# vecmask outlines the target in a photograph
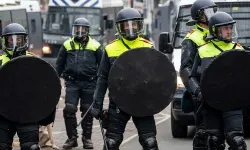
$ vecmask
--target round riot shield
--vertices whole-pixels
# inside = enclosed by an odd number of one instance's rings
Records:
[[[230,50],[222,53],[213,60],[208,66],[203,73],[201,80],[201,90],[204,101],[209,105],[214,108],[218,110],[225,111],[240,109],[245,108],[250,105],[250,94],[249,90],[250,80],[250,51],[234,50]]]
[[[43,60],[39,58],[31,56],[21,56],[11,60],[5,64],[0,68],[0,84],[1,82],[0,91],[1,96],[0,101],[0,114],[9,120],[20,123],[28,123],[37,122],[43,119],[51,114],[55,109],[60,97],[61,91],[61,87],[60,80],[56,72],[52,66]]]
[[[154,49],[148,48],[137,48],[125,52],[117,58],[110,70],[108,81],[110,100],[114,102],[121,110],[131,115],[140,117],[153,115],[161,111],[168,106],[171,101],[176,90],[177,84],[177,78],[175,69],[173,65],[169,60],[167,56],[158,51]]]

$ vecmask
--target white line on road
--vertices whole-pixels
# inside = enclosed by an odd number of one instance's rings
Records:
[[[57,111],[61,111],[65,108],[64,107],[62,108],[58,108]],[[109,102],[105,102],[102,104],[107,105],[109,104]],[[109,100],[109,98],[104,98],[104,100]],[[60,101],[65,100],[62,98],[60,98]],[[78,108],[80,107],[79,105]]]
[[[137,134],[135,134],[131,136],[124,140],[121,145],[123,145],[128,142],[135,138],[135,137],[139,135]],[[156,122],[156,126],[157,125],[165,121],[170,118],[170,115],[166,114],[164,118],[165,119],[159,120],[161,121]]]
[[[53,135],[64,133],[66,133],[66,131],[53,131]],[[160,119],[165,118],[163,120],[167,118],[168,117],[170,116],[168,115],[163,116],[165,117],[155,117],[155,119]],[[100,128],[100,125],[97,125],[93,126],[93,129],[98,128]],[[77,129],[78,131],[82,131],[81,127],[78,127]],[[134,121],[130,120],[129,123],[133,122]],[[162,121],[161,119],[159,122]],[[156,124],[157,124],[157,123],[156,122]],[[137,134],[136,135],[137,137]]]
[[[53,135],[64,133],[67,131],[53,131]],[[155,119],[160,119],[164,118],[165,120],[166,116],[162,117],[155,117]],[[99,128],[100,126],[101,125],[96,125],[91,128],[95,129],[93,128]],[[78,131],[82,131],[81,127],[78,127],[77,129]],[[129,123],[133,122],[134,121],[130,120]]]

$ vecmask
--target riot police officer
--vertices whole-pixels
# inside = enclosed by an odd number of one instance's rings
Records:
[[[195,25],[194,29],[190,30],[189,32],[184,39],[182,43],[182,54],[181,58],[180,75],[184,84],[187,89],[187,92],[191,93],[193,98],[194,109],[195,119],[196,130],[195,135],[193,141],[193,149],[196,150],[205,150],[206,148],[206,137],[205,132],[202,115],[199,113],[197,111],[200,105],[200,103],[197,99],[198,93],[194,93],[194,91],[192,91],[190,86],[193,86],[189,83],[191,71],[194,64],[195,57],[200,46],[205,43],[205,39],[209,33],[208,28],[208,22],[211,16],[217,11],[218,7],[212,0],[196,0],[193,4],[191,8],[191,18],[186,24],[187,26],[191,26]],[[185,95],[187,94],[182,94]]]
[[[204,106],[202,108],[202,112],[204,119],[207,135],[208,133],[207,148],[209,150],[224,150],[225,146],[224,142],[225,138],[229,146],[229,150],[246,150],[246,144],[244,140],[243,129],[243,117],[242,110],[239,110],[224,112],[219,111],[211,107],[204,102]],[[235,24],[236,23],[230,15],[224,12],[217,12],[210,18],[209,23],[209,30],[210,34],[207,38],[207,43],[202,46],[198,49],[200,61],[200,66],[196,68],[196,73],[192,74],[190,78],[195,78],[196,74],[202,74],[204,70],[208,65],[211,60],[222,52],[233,49],[243,49],[241,45],[237,43],[233,42],[233,38],[237,38],[237,32]],[[201,101],[203,100],[199,85],[200,84],[194,83],[193,89],[199,96]],[[196,80],[191,80],[194,82]]]
[[[80,110],[83,116],[91,105],[93,101],[93,95],[96,84],[97,72],[99,64],[101,60],[102,54],[102,49],[100,43],[95,40],[89,35],[90,29],[90,25],[89,21],[85,18],[79,18],[74,21],[72,31],[72,38],[65,41],[60,50],[56,64],[57,64],[56,68],[59,75],[63,77],[65,81],[66,88],[65,107],[63,112],[68,139],[63,146],[63,148],[67,149],[78,146],[77,139],[77,122],[76,115],[78,103],[80,98]],[[83,148],[88,149],[93,149],[93,145],[91,139],[93,121],[93,117],[89,112],[81,123],[81,125],[83,130],[82,135]]]
[[[12,144],[14,135],[17,133],[19,137],[21,148],[21,150],[40,150],[39,144],[39,125],[37,122],[25,124],[21,124],[19,123],[13,122],[0,115],[0,150],[12,150]],[[28,52],[28,34],[27,34],[25,29],[22,25],[15,23],[11,23],[4,28],[1,36],[2,40],[2,49],[4,53],[0,58],[0,65],[3,65],[12,59],[23,55],[32,55],[32,54]]]
[[[94,98],[95,102],[91,111],[94,116],[98,118],[103,107],[103,103],[105,94],[107,89],[108,79],[109,72],[115,60],[123,53],[130,49],[142,47],[153,47],[153,45],[148,41],[138,36],[143,32],[143,19],[140,13],[136,9],[132,8],[124,8],[117,14],[116,21],[116,28],[120,36],[120,37],[112,42],[106,46],[102,59],[98,73],[98,77],[97,86],[95,91]],[[120,145],[123,140],[123,134],[127,123],[131,117],[131,116],[118,108],[114,102],[110,99],[108,114],[109,114],[107,131],[106,132],[106,142],[109,150],[118,150]],[[153,116],[142,117],[138,117],[132,116],[133,121],[138,131],[139,137],[139,141],[142,146],[144,150],[158,150],[158,147],[156,137],[156,130],[155,121]]]

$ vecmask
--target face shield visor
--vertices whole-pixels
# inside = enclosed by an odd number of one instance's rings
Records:
[[[201,23],[202,22],[208,24],[209,19],[218,11],[218,7],[216,6],[212,6],[214,7],[210,7],[202,9],[199,16],[200,16]]]
[[[133,40],[137,38],[139,34],[141,34],[143,30],[143,20],[127,20],[129,21],[118,22],[117,25],[117,29],[120,35],[126,39],[129,40]]]
[[[237,24],[226,24],[228,25],[218,26],[217,27],[217,35],[218,39],[222,40],[226,42],[230,42],[234,40],[237,40],[238,36],[236,25]]]
[[[10,51],[18,51],[27,50],[27,35],[8,35],[4,37],[3,46],[4,48]]]
[[[80,39],[84,40],[88,35],[89,33],[89,27],[85,26],[82,26],[76,25],[77,26],[73,26],[72,31],[72,36],[77,38]]]

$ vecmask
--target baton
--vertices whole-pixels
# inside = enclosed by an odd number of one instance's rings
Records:
[[[201,110],[202,106],[203,108],[204,102],[202,102],[199,107],[196,113],[199,114]]]
[[[92,107],[94,103],[94,101],[89,107],[88,109],[83,116],[81,120],[77,125],[77,127],[81,125],[82,122]]]

